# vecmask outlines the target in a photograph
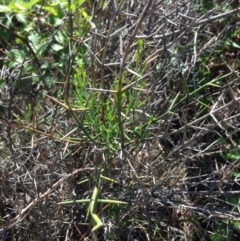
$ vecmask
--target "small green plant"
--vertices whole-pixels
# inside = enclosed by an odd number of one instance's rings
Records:
[[[62,204],[64,205],[68,204],[72,205],[82,203],[89,203],[88,209],[86,217],[88,217],[90,216],[92,220],[92,227],[93,225],[92,232],[93,232],[97,230],[103,226],[103,224],[101,220],[98,216],[97,213],[98,203],[115,204],[119,205],[120,204],[128,204],[125,202],[117,200],[99,199],[100,192],[101,188],[101,179],[109,181],[114,183],[118,183],[114,180],[109,178],[102,175],[102,174],[104,170],[101,165],[97,175],[95,187],[94,187],[92,195],[90,199],[83,199],[71,201],[72,200],[66,201],[64,201],[58,204]],[[78,184],[84,183],[88,180],[85,180]]]

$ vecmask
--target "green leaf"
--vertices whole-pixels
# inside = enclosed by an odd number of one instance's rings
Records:
[[[16,2],[15,5],[19,10],[26,10],[26,9],[23,5],[25,4]]]
[[[116,200],[102,199],[98,199],[99,204],[100,203],[115,204],[129,204],[127,202]]]
[[[66,36],[64,36],[63,32],[58,32],[55,36],[55,40],[60,44],[64,44],[65,40],[66,40]]]
[[[24,23],[22,24],[27,24],[27,16],[26,16],[22,14],[16,14],[16,16],[19,22]]]
[[[40,44],[41,39],[40,35],[35,32],[34,34],[34,32],[28,37],[34,49],[37,50],[39,49],[39,42]]]
[[[9,53],[6,59],[7,66],[11,68],[12,67],[14,67],[22,63],[24,59],[25,54],[24,51],[23,51],[16,49],[12,49]]]
[[[72,205],[82,203],[86,203],[90,202],[90,199],[83,199],[79,200],[74,200],[64,201],[57,204],[68,205]]]
[[[33,0],[29,2],[27,2],[19,1],[15,2],[15,6],[16,6],[21,10],[28,10],[38,3],[40,0]]]
[[[59,26],[62,25],[64,22],[64,18],[60,19],[61,18],[56,18],[54,23],[53,26],[57,27],[55,26]]]
[[[240,45],[235,42],[232,43],[233,47],[238,48],[240,49]]]
[[[58,12],[56,8],[57,7],[49,6],[45,6],[44,9],[45,10],[50,13],[54,15],[55,16],[59,15],[58,14]]]
[[[12,11],[11,8],[7,7],[9,6],[0,5],[0,12],[7,13],[11,12]]]
[[[24,28],[24,31],[28,33],[34,29],[34,24],[35,23],[31,22]]]
[[[51,47],[53,50],[57,52],[63,49],[64,47],[58,44],[53,44]]]
[[[76,0],[78,1],[74,1],[72,2],[70,8],[71,6],[71,11],[73,11],[73,12],[85,2],[87,0]]]

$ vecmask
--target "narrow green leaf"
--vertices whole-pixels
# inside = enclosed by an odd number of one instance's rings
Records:
[[[98,202],[101,203],[116,204],[129,204],[127,202],[116,200],[101,199],[98,199]]]
[[[93,213],[91,215],[93,219],[96,224],[93,228],[92,231],[95,231],[100,228],[104,225],[97,215]]]
[[[119,183],[113,179],[109,178],[110,177],[106,177],[102,175],[101,174],[101,178],[108,181],[115,183]]]
[[[89,206],[89,207],[88,211],[87,216],[90,214],[94,213],[95,206],[97,201],[98,192],[98,188],[96,187],[95,187],[93,192]]]
[[[80,184],[79,185],[89,181],[89,179],[85,179],[81,181],[76,184]]]
[[[64,201],[57,204],[63,204],[63,205],[67,204],[68,205],[72,205],[80,203],[86,203],[90,202],[90,199],[83,199],[79,200],[74,200]]]

